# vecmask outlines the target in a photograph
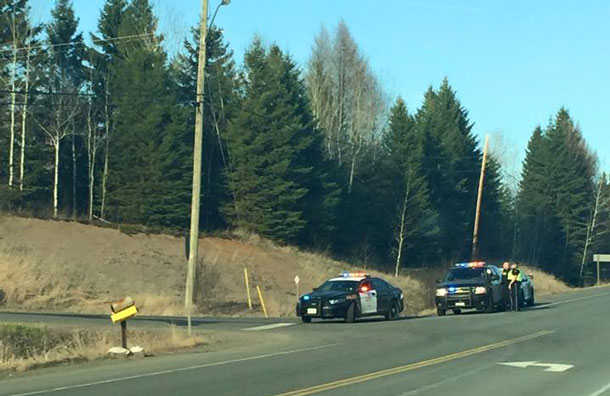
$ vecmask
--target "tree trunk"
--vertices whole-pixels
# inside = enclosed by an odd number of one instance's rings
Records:
[[[411,185],[407,184],[404,198],[401,213],[399,234],[398,237],[398,247],[395,268],[395,277],[398,277],[401,262],[403,247],[405,239],[406,218],[407,208],[410,190],[410,186]]]
[[[59,170],[60,144],[59,136],[58,135],[53,142],[55,152],[54,173],[53,197],[53,218],[57,218],[58,212],[58,192]]]
[[[107,181],[109,165],[109,152],[110,130],[110,119],[108,105],[109,107],[108,98],[108,92],[106,92],[104,111],[105,111],[105,141],[104,166],[102,180],[102,192],[100,214],[100,218],[104,219],[105,204],[106,200],[107,185]]]
[[[91,222],[93,218],[93,202],[94,196],[95,174],[95,167],[97,148],[97,140],[96,136],[93,131],[92,119],[91,115],[92,109],[92,105],[90,101],[89,105],[87,117],[88,135],[87,141],[88,165],[88,192],[89,196],[88,203],[88,218]]]
[[[11,79],[11,87],[10,126],[9,156],[9,179],[8,184],[11,188],[13,184],[14,174],[14,154],[15,132],[15,122],[16,100],[16,58],[14,58],[13,62],[13,67]]]
[[[26,138],[26,133],[27,111],[29,96],[29,82],[30,68],[31,50],[32,49],[28,48],[27,52],[25,76],[25,87],[24,102],[22,110],[21,135],[20,160],[20,187],[19,185],[20,191],[23,191],[24,184],[25,162]]]

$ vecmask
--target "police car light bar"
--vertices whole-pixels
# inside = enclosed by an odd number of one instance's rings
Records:
[[[338,274],[342,277],[352,277],[356,278],[360,277],[362,278],[369,277],[369,274],[368,274],[364,272],[353,272],[345,271],[340,274]]]
[[[459,263],[455,264],[456,267],[469,268],[474,268],[481,267],[485,266],[486,263],[483,261],[479,261],[477,262],[473,262]]]

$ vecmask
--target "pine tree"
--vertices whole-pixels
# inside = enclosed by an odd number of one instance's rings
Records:
[[[395,255],[395,273],[397,277],[404,257],[410,258],[411,263],[419,258],[414,250],[415,242],[424,240],[434,230],[426,228],[427,220],[434,215],[429,207],[429,194],[426,180],[422,169],[423,153],[423,143],[421,136],[417,134],[415,120],[408,112],[404,102],[400,97],[391,109],[388,132],[384,136],[384,147],[394,194],[391,205],[396,208],[395,214],[392,218],[394,239],[393,248]],[[423,249],[420,244],[419,249]]]
[[[232,53],[224,41],[222,33],[219,29],[213,27],[208,31],[206,42],[207,48],[205,96],[204,94],[203,159],[201,218],[201,224],[204,229],[214,229],[224,227],[226,224],[221,213],[221,207],[228,201],[233,202],[233,198],[227,190],[226,186],[225,169],[229,163],[229,155],[224,135],[229,121],[233,116],[236,110],[235,102],[237,95],[238,82]],[[189,110],[189,123],[194,129],[195,115],[192,106],[196,96],[196,83],[198,67],[199,37],[199,29],[191,28],[192,38],[184,42],[185,51],[177,56],[172,65],[172,71],[178,87],[179,104]],[[192,133],[185,144],[192,150],[193,141]]]
[[[439,216],[439,227],[441,231],[439,245],[442,249],[441,256],[445,259],[453,260],[470,258],[470,248],[481,156],[472,132],[472,125],[468,118],[468,113],[458,100],[455,93],[445,78],[437,92],[431,88],[426,92],[423,104],[416,117],[418,133],[422,135],[425,156],[424,167],[430,191],[431,201]]]
[[[522,244],[522,257],[569,282],[578,283],[582,256],[587,238],[587,231],[594,194],[593,181],[596,160],[587,149],[581,134],[566,110],[562,108],[544,131],[537,127],[529,143],[518,200]]]
[[[47,43],[49,47],[45,61],[42,87],[47,94],[43,103],[49,111],[44,111],[34,117],[37,124],[47,137],[54,152],[54,159],[51,163],[54,170],[53,185],[53,216],[57,218],[59,205],[71,202],[70,206],[74,211],[76,196],[75,184],[76,158],[76,142],[71,140],[72,149],[70,154],[66,154],[65,138],[76,139],[75,134],[78,130],[77,123],[82,102],[78,96],[83,83],[84,71],[82,63],[85,50],[82,35],[77,32],[78,20],[75,16],[71,1],[67,0],[57,0],[52,13],[52,20],[46,27]]]
[[[151,34],[136,41],[121,42],[118,46],[117,61],[111,64],[112,84],[111,89],[115,105],[115,132],[110,144],[109,204],[113,207],[111,217],[115,221],[170,227],[186,227],[189,197],[189,173],[187,165],[191,155],[184,145],[187,133],[185,112],[175,106],[175,96],[166,62],[166,56],[160,45],[162,38],[156,34],[157,21],[147,0],[134,0],[128,7],[122,18],[119,34],[124,37],[144,32]]]
[[[245,55],[244,64],[245,81],[244,94],[237,114],[227,130],[227,140],[229,147],[231,165],[228,170],[228,185],[236,201],[236,205],[227,205],[225,209],[233,226],[243,228],[280,241],[297,241],[309,225],[305,213],[310,205],[309,199],[312,195],[311,187],[314,183],[316,160],[320,159],[321,141],[317,132],[313,128],[313,121],[306,98],[304,85],[294,62],[274,44],[268,51],[263,45],[260,39],[256,38]]]
[[[91,34],[92,41],[101,48],[98,52],[94,47],[90,50],[89,54],[92,70],[88,73],[92,90],[96,93],[92,107],[99,109],[100,124],[102,125],[103,133],[100,143],[103,147],[103,162],[102,166],[100,203],[99,214],[101,218],[105,217],[108,175],[109,171],[110,144],[115,127],[113,117],[114,99],[111,89],[117,84],[113,84],[112,65],[117,62],[118,55],[118,46],[124,39],[117,39],[122,20],[127,6],[126,0],[106,0],[98,22],[98,34]],[[95,178],[95,173],[90,173],[90,178]],[[91,168],[95,169],[95,163],[90,163]],[[94,201],[91,196],[92,192],[90,190],[90,201]],[[92,180],[89,180],[92,190]],[[137,40],[137,37],[129,40]],[[89,213],[92,213],[92,206]]]

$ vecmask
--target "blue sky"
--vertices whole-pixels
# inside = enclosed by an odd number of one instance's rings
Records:
[[[392,98],[402,95],[411,111],[417,110],[428,85],[438,85],[446,75],[469,113],[477,135],[492,134],[492,147],[494,134],[501,133],[510,158],[522,159],[527,141],[535,126],[546,122],[562,106],[566,106],[579,124],[588,143],[599,155],[602,169],[610,169],[610,147],[607,128],[610,109],[610,0],[588,0],[585,7],[582,2],[562,0],[331,0],[232,0],[230,5],[220,10],[215,24],[223,28],[238,61],[255,33],[289,51],[300,65],[304,66],[309,56],[314,35],[323,23],[331,30],[341,18],[348,24],[353,35]],[[201,0],[152,0],[170,49],[174,49],[190,27],[197,23]],[[83,31],[95,30],[103,0],[73,0]],[[48,13],[52,5],[52,0],[31,0],[41,4],[38,13]],[[209,0],[212,10],[220,0]],[[518,172],[518,166],[512,163],[512,172]]]

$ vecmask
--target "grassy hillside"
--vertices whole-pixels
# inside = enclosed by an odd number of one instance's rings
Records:
[[[144,314],[179,315],[183,313],[184,289],[186,270],[183,239],[165,235],[126,234],[114,229],[102,228],[71,222],[62,222],[2,216],[0,220],[0,307],[7,309],[70,311],[107,314],[109,302],[131,294]],[[295,275],[300,277],[300,294],[308,291],[325,280],[345,270],[360,270],[354,266],[288,247],[281,247],[252,235],[244,235],[231,239],[212,237],[201,238],[197,303],[199,315],[262,315],[261,309],[255,286],[260,285],[270,316],[293,316],[296,299]],[[433,278],[440,276],[437,272],[413,272],[409,276],[393,277],[385,273],[384,277],[403,289],[407,306],[405,313],[411,315],[431,311],[434,289]],[[535,271],[537,295],[560,292],[569,288],[546,274]],[[248,308],[243,268],[248,268],[251,294],[254,306],[252,312]]]
[[[144,314],[182,314],[186,268],[183,239],[165,235],[126,234],[113,229],[95,227],[72,222],[61,222],[3,216],[0,220],[0,286],[4,309],[53,310],[102,313],[108,312],[109,302],[127,295],[133,296]],[[288,247],[280,247],[250,235],[233,240],[213,237],[201,238],[200,249],[198,308],[200,314],[221,315],[261,315],[261,310],[255,287],[260,285],[270,316],[292,316],[296,299],[295,275],[300,277],[300,292],[308,291],[326,279],[344,270],[357,270],[350,265]],[[391,280],[405,291],[409,314],[419,312],[429,304],[421,283],[409,277],[402,276]],[[254,311],[248,309],[243,268],[248,268]]]

